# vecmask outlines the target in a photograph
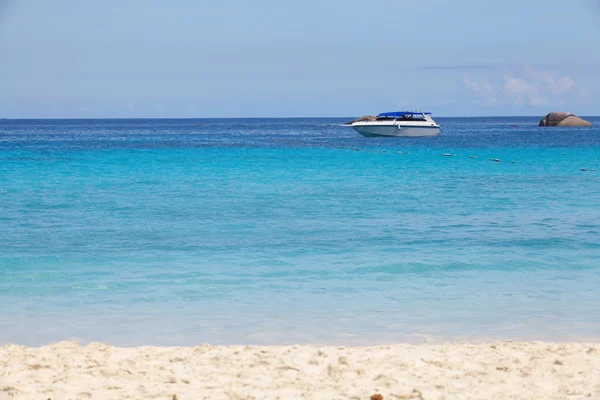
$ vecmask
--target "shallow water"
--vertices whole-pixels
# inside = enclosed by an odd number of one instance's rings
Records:
[[[320,343],[366,344],[397,341],[505,339],[581,340],[598,338],[600,314],[600,118],[586,118],[596,124],[591,128],[537,128],[537,118],[437,118],[443,133],[435,138],[364,138],[339,124],[347,119],[275,119],[0,121],[0,341],[32,345],[73,338],[83,341],[98,340],[121,345],[157,344]]]

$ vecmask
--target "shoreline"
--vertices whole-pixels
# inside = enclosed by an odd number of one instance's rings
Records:
[[[284,399],[301,398],[312,399],[369,399],[377,393],[385,399],[540,399],[575,399],[600,398],[600,342],[570,342],[504,341],[419,344],[399,344],[368,346],[321,346],[305,345],[283,346],[227,346],[159,347],[155,346],[117,347],[95,342],[84,345],[70,341],[37,347],[29,347],[11,344],[0,346],[0,400],[40,398],[47,399],[178,399]]]

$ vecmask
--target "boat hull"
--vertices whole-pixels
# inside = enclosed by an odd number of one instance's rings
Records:
[[[375,137],[379,136],[390,137],[416,137],[437,136],[440,132],[439,126],[409,126],[387,125],[352,125],[353,129],[365,137]]]

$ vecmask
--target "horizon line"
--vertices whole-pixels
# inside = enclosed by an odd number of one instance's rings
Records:
[[[261,116],[257,117],[43,117],[21,118],[16,118],[6,117],[0,118],[0,121],[47,120],[146,120],[150,119],[163,120],[188,120],[211,119],[307,119],[356,118],[356,116],[323,116],[319,117],[309,116],[296,116],[274,117],[268,117]],[[518,117],[527,118],[542,118],[546,115],[483,115],[460,116],[437,115],[436,118],[514,118]],[[600,115],[576,115],[579,117],[600,117]]]

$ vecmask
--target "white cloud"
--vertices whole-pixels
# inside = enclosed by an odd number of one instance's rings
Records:
[[[559,77],[552,71],[537,70],[528,64],[523,67],[523,75],[539,85],[542,85],[554,94],[562,94],[570,91],[575,86],[575,82],[570,78],[566,76]]]
[[[526,80],[525,79],[512,76],[511,71],[506,71],[504,76],[503,93],[514,100],[519,105],[523,105],[523,104],[535,106],[548,105],[550,102],[548,98],[543,94],[544,90],[534,83]]]
[[[554,104],[559,105],[567,104],[567,98],[573,95],[584,98],[586,94],[585,88],[578,86],[574,80],[567,76],[561,76],[553,71],[539,70],[529,65],[524,65],[517,74],[510,70],[506,70],[501,84],[495,85],[485,80],[478,82],[474,81],[467,75],[463,76],[462,85],[490,103],[516,103],[517,105],[542,106]]]
[[[472,81],[467,74],[464,74],[462,82],[463,86],[476,93],[489,103],[496,103],[497,99],[496,93],[497,89],[492,84],[487,81],[479,81],[481,82]]]

